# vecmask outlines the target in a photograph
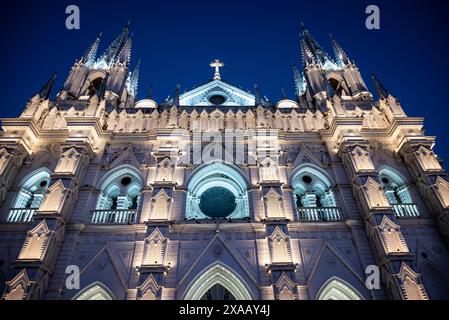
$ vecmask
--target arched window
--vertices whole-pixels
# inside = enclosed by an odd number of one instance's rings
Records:
[[[330,78],[329,81],[329,82],[333,89],[336,95],[342,96],[344,88],[343,90],[343,88],[341,82],[334,78]]]
[[[245,179],[238,170],[230,166],[220,163],[215,163],[204,166],[193,174],[188,184],[188,191],[186,211],[186,220],[195,219],[199,220],[206,219],[244,219],[249,217],[249,208],[247,191],[248,185]]]
[[[311,221],[321,221],[319,220],[332,221],[339,220],[340,216],[335,197],[331,187],[330,181],[326,174],[320,170],[311,166],[305,166],[295,172],[292,181],[293,187],[300,220]]]
[[[29,222],[34,214],[36,210],[38,210],[45,197],[50,181],[51,172],[46,168],[42,168],[27,175],[23,180],[21,184],[21,188],[18,193],[14,201],[7,220],[10,222]]]
[[[411,194],[407,185],[404,178],[400,174],[393,170],[389,168],[384,168],[379,171],[379,176],[386,196],[390,204],[395,209],[396,213],[399,217],[406,217],[408,216],[415,217],[420,215],[417,207],[414,203]]]
[[[363,300],[363,296],[356,290],[351,286],[345,282],[337,278],[332,278],[325,283],[321,288],[317,296],[317,300]]]
[[[86,93],[85,95],[90,97],[96,94],[99,90],[103,80],[100,76],[92,81],[86,91]]]
[[[115,170],[111,173],[107,175],[105,180],[101,185],[101,193],[98,199],[93,219],[93,223],[127,223],[134,222],[136,217],[135,212],[138,208],[140,201],[141,191],[143,187],[143,180],[139,173],[131,166],[126,166]]]
[[[96,94],[100,89],[104,80],[105,80],[105,75],[103,72],[99,71],[95,71],[91,73],[90,73],[85,82],[80,92],[80,96],[84,98],[89,98]]]

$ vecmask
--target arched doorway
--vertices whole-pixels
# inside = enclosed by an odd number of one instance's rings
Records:
[[[219,284],[216,284],[210,289],[206,292],[200,300],[215,301],[231,301],[236,300],[235,298],[226,288]]]
[[[217,263],[207,268],[207,269],[194,279],[184,297],[184,300],[242,300],[244,301],[253,299],[243,280],[233,271],[221,263]]]
[[[363,296],[355,289],[351,286],[345,282],[337,278],[332,278],[326,282],[321,288],[317,296],[317,300],[363,300]]]
[[[98,282],[96,282],[87,287],[74,298],[73,300],[115,300],[113,293],[105,286],[102,284]]]

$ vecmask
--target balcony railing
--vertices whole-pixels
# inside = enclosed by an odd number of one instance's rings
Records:
[[[37,210],[38,209],[25,208],[27,209],[10,209],[9,212],[7,219],[7,222],[14,223],[27,223],[31,222],[31,221]]]
[[[420,214],[417,205],[413,204],[394,204],[393,207],[396,213],[397,217],[401,218],[412,217],[420,217]]]
[[[134,224],[136,221],[136,216],[137,210],[96,210],[93,212],[92,223],[94,224],[107,225]]]
[[[298,209],[298,217],[300,221],[307,222],[334,222],[343,221],[342,216],[340,213],[339,208],[331,207],[333,208],[327,207],[302,207]]]

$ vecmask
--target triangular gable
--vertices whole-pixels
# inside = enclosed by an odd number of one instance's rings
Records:
[[[180,96],[180,106],[207,106],[216,107],[217,105],[209,101],[210,96],[219,95],[224,97],[226,101],[221,105],[226,106],[254,106],[256,103],[255,96],[223,81],[219,80],[215,80],[206,84],[187,92]]]
[[[90,277],[86,274],[90,271],[89,269],[93,268],[91,277],[92,276],[98,277],[98,275],[104,275],[106,279],[102,279],[102,283],[110,283],[114,282],[112,277],[110,273],[106,272],[99,272],[95,266],[97,265],[103,268],[108,268],[108,266],[111,266],[121,286],[125,290],[127,290],[127,282],[124,276],[128,277],[127,276],[128,270],[123,270],[119,265],[117,259],[111,252],[109,245],[106,245],[96,254],[80,272],[80,279],[82,280]]]
[[[327,166],[319,159],[306,147],[302,147],[295,160],[293,164],[294,167],[298,167],[303,164],[308,163],[312,163],[319,166],[319,167],[324,168]]]
[[[133,148],[128,148],[110,164],[109,168],[111,169],[119,166],[125,164],[129,164],[137,168],[139,168],[141,164],[134,153],[132,149]]]
[[[320,271],[319,269],[321,262],[329,264],[331,261],[328,259],[323,259],[326,253],[327,253],[335,257],[339,263],[343,266],[346,271],[358,280],[362,284],[364,284],[364,279],[357,271],[357,269],[334,248],[327,242],[324,242],[321,248],[321,250],[318,256],[314,262],[313,261],[314,265],[308,279],[309,282],[313,280],[315,273],[320,279]],[[329,276],[332,272],[332,268],[331,270],[328,265],[324,265],[321,269],[329,271]]]
[[[192,265],[187,269],[182,270],[178,270],[178,272],[181,271],[183,276],[178,282],[177,288],[184,285],[187,280],[193,276],[194,278],[196,274],[192,272],[197,268],[199,268],[198,272],[205,269],[206,265],[205,264],[203,268],[201,265],[203,263],[210,264],[210,259],[207,255],[209,251],[215,252],[218,244],[223,247],[223,251],[219,254],[223,257],[227,254],[232,258],[232,261],[240,270],[252,283],[254,286],[258,286],[258,283],[250,271],[248,271],[246,267],[241,264],[240,257],[236,255],[227,243],[222,238],[218,233],[212,238],[208,244],[203,250],[197,257]],[[224,259],[218,259],[225,261],[228,263],[232,262]]]

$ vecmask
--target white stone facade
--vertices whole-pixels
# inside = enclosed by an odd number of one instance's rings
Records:
[[[0,271],[4,299],[146,299],[150,300],[201,299],[274,300],[340,299],[344,300],[401,299],[421,300],[449,298],[449,182],[439,160],[432,150],[436,138],[424,135],[423,118],[408,118],[399,102],[375,79],[379,100],[373,98],[355,64],[334,40],[335,60],[328,57],[306,29],[302,30],[303,71],[295,68],[296,100],[284,99],[275,104],[259,95],[243,91],[222,80],[218,69],[214,80],[183,95],[177,94],[159,105],[151,97],[135,102],[139,69],[130,72],[130,38],[127,26],[105,55],[96,60],[98,40],[74,66],[62,90],[54,101],[48,98],[53,80],[28,102],[22,114],[16,119],[3,119],[0,140]],[[369,290],[365,285],[369,266],[379,266],[381,289]],[[66,284],[68,265],[80,269],[80,289],[70,289]],[[230,146],[223,141],[230,134],[235,135]]]

